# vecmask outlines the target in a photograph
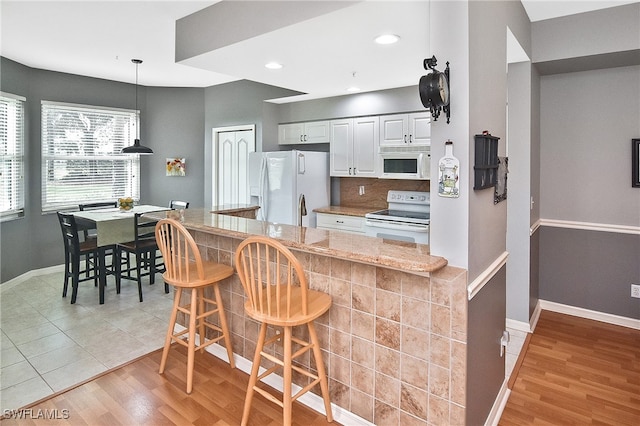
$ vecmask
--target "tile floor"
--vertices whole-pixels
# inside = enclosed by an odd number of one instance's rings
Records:
[[[91,281],[80,283],[76,305],[70,305],[71,289],[66,298],[62,298],[63,271],[50,272],[21,281],[0,285],[0,368],[0,412],[6,409],[16,409],[76,384],[163,346],[172,304],[172,292],[165,294],[163,282],[159,273],[155,285],[149,285],[148,276],[143,281],[143,303],[138,302],[137,284],[133,281],[123,280],[121,294],[116,294],[113,278],[109,277],[105,291],[105,304],[98,304],[98,290]]]

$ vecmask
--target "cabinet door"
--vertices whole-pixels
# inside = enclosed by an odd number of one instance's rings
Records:
[[[330,127],[328,121],[319,121],[317,122],[309,122],[304,124],[303,143],[330,143]]]
[[[298,144],[302,143],[302,139],[304,130],[304,123],[292,123],[290,124],[284,124],[278,125],[278,142],[280,145],[293,144]]]
[[[365,219],[362,217],[357,217],[337,214],[317,213],[317,229],[326,229],[339,230],[345,232],[363,234],[364,232],[364,225]]]
[[[378,166],[379,130],[379,117],[364,117],[354,119],[353,144],[353,161],[354,175],[361,177],[378,177]]]
[[[431,118],[429,113],[416,113],[412,114],[409,114],[408,120],[409,126],[409,143],[416,145],[430,145],[430,124]]]
[[[380,146],[397,146],[399,145],[404,146],[408,141],[409,136],[408,133],[408,114],[397,114],[395,115],[388,115],[380,116]]]
[[[344,119],[340,120],[334,120],[330,122],[330,176],[350,176],[352,169],[353,125],[353,119]]]

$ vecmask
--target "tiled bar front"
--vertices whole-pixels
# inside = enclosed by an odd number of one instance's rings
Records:
[[[294,253],[304,266],[311,288],[329,293],[334,302],[328,313],[315,322],[322,344],[322,350],[328,373],[331,398],[333,403],[377,425],[445,425],[464,424],[467,325],[466,270],[448,266],[431,273],[411,273],[293,249]],[[235,274],[220,285],[232,334],[234,352],[248,360],[253,359],[259,324],[244,314],[245,297],[238,278]],[[201,251],[210,260],[232,265],[235,250],[241,239],[200,230],[191,230]],[[301,364],[315,368],[308,356]],[[302,385],[302,377],[295,377],[297,384]],[[319,395],[319,388],[313,391]]]

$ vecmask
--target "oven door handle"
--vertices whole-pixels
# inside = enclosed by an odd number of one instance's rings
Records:
[[[425,232],[425,233],[429,231],[429,225],[425,225],[406,223],[400,224],[383,221],[379,221],[368,219],[364,221],[366,225],[371,227],[387,229],[406,231],[417,232]]]

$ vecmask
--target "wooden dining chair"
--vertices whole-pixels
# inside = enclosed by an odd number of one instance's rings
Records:
[[[158,248],[155,236],[155,229],[156,221],[145,220],[142,216],[142,213],[134,213],[134,240],[127,242],[116,244],[116,259],[115,264],[116,288],[116,293],[120,293],[122,279],[135,280],[138,286],[139,302],[143,302],[142,278],[148,275],[150,284],[155,284],[155,276],[157,272],[162,272],[164,268],[164,264],[158,264],[156,255]],[[130,255],[133,255],[135,259],[135,264],[131,266]],[[165,283],[165,292],[168,293],[168,287]],[[124,269],[122,265],[127,265]]]
[[[84,241],[80,241],[79,233],[75,218],[72,214],[58,212],[57,214],[62,232],[65,254],[65,269],[63,291],[62,296],[66,298],[69,281],[71,279],[72,289],[71,304],[75,304],[77,296],[78,286],[80,282],[97,279],[99,274],[98,267],[94,262],[84,262],[85,269],[80,268],[82,258],[86,259],[90,257],[96,259],[103,254],[97,245],[95,239]]]
[[[238,247],[235,254],[235,265],[246,296],[245,310],[247,315],[261,323],[260,330],[246,395],[242,420],[242,425],[247,425],[254,391],[283,408],[284,425],[291,425],[292,403],[319,383],[325,407],[328,422],[333,422],[327,379],[319,342],[313,321],[328,311],[332,302],[331,297],[325,293],[308,289],[308,283],[301,264],[289,249],[276,240],[261,236],[246,238]],[[267,376],[281,370],[283,374],[283,400],[279,399],[256,384]],[[294,364],[294,360],[310,350],[314,353],[317,375],[311,371]],[[292,396],[292,379],[294,371],[308,377],[312,381],[303,384],[301,390]],[[307,326],[310,341],[293,336],[292,329],[297,326]],[[284,331],[267,338],[267,330],[270,326],[281,327]],[[269,365],[263,373],[258,375],[262,356],[266,359]],[[283,349],[270,350],[266,347],[282,345]],[[273,355],[283,354],[281,359]]]
[[[189,395],[192,391],[195,351],[203,352],[205,347],[223,340],[227,351],[230,367],[235,368],[231,340],[219,287],[219,282],[233,275],[234,271],[231,266],[203,260],[194,239],[181,223],[173,219],[163,219],[158,222],[155,229],[157,243],[164,258],[166,269],[162,278],[176,289],[173,307],[166,336],[159,372],[160,374],[164,372],[171,344],[174,341],[187,347],[187,382],[186,391]],[[177,333],[174,329],[179,311],[188,316],[188,324],[186,329]],[[219,326],[206,320],[209,316],[218,313]],[[211,286],[216,300],[211,299],[204,291]],[[188,304],[182,305],[182,299],[186,294],[190,295]],[[213,331],[215,337],[207,338],[207,330]],[[196,347],[196,331],[200,338]]]
[[[176,200],[171,200],[169,204],[169,207],[172,209],[187,209],[189,206],[189,202],[182,201]]]

